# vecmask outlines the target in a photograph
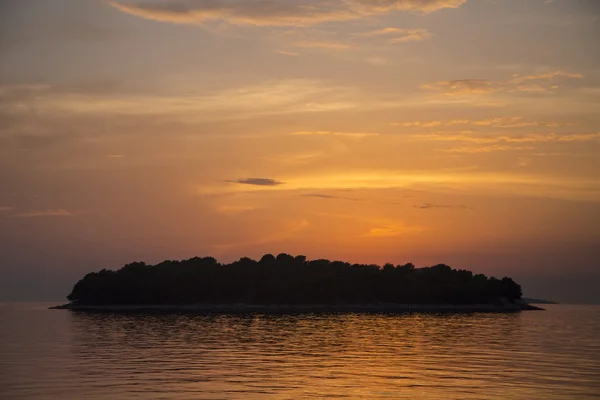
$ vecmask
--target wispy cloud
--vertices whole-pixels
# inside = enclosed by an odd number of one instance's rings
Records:
[[[497,145],[481,146],[474,146],[470,145],[464,146],[448,149],[442,150],[443,152],[450,153],[475,154],[480,154],[497,152],[518,151],[525,151],[534,150],[535,148],[531,146],[519,146],[501,145],[495,144]]]
[[[416,138],[441,142],[456,143],[461,145],[447,149],[439,149],[440,152],[460,154],[478,154],[498,152],[518,152],[535,150],[537,146],[549,143],[554,143],[558,144],[562,143],[589,142],[595,142],[600,143],[600,133],[580,134],[535,134],[537,133],[516,135],[479,134],[469,131],[456,133],[444,132],[440,132],[425,134],[411,135]]]
[[[67,88],[44,85],[12,85],[0,86],[0,98],[4,113],[17,114],[29,113],[34,109],[37,116],[62,114],[123,115],[172,115],[185,116],[187,120],[208,120],[222,118],[231,119],[262,115],[273,115],[291,113],[310,113],[353,108],[358,105],[349,100],[359,98],[353,88],[335,87],[316,81],[291,79],[274,81],[219,90],[213,92],[145,94],[125,91],[118,93],[107,91],[96,91],[83,86]]]
[[[387,37],[394,36],[388,40],[393,43],[400,43],[416,41],[422,41],[427,39],[431,37],[431,35],[426,29],[418,28],[407,29],[399,28],[389,27],[381,29],[370,31],[359,34],[359,36],[368,37]]]
[[[283,50],[277,50],[276,53],[287,56],[293,56],[291,57],[299,56],[300,54],[296,52],[294,52]]]
[[[379,136],[379,133],[369,132],[347,132],[325,131],[300,131],[296,132],[293,132],[292,135],[297,136],[340,136],[354,138],[361,138]]]
[[[431,37],[430,33],[424,29],[407,29],[402,32],[401,31],[400,35],[390,39],[390,42],[395,43],[420,42],[426,40]]]
[[[384,28],[370,31],[361,33],[357,35],[366,37],[370,37],[385,36],[394,35],[400,33],[404,33],[405,29],[392,27],[386,27],[388,28]]]
[[[449,8],[457,8],[466,3],[468,0],[374,0],[348,0],[346,3],[360,14],[380,14],[389,13],[395,11],[400,11],[426,14]]]
[[[269,26],[306,26],[331,21],[348,20],[354,18],[352,11],[347,8],[337,8],[326,5],[312,6],[306,2],[298,2],[246,1],[228,2],[219,0],[207,1],[202,0],[170,1],[163,0],[151,3],[126,4],[114,1],[109,3],[114,7],[123,12],[134,16],[156,21],[185,24],[197,24],[212,21],[225,21],[231,24],[240,25]]]
[[[0,207],[0,212],[8,212],[13,210],[13,207],[1,206]]]
[[[449,171],[422,171],[382,170],[369,170],[355,171],[344,173],[323,173],[304,175],[288,176],[285,180],[285,185],[268,186],[258,185],[242,185],[238,187],[231,185],[220,185],[211,187],[204,185],[197,187],[197,193],[201,195],[246,192],[255,192],[264,190],[293,191],[301,190],[313,192],[341,189],[388,189],[397,188],[402,189],[427,187],[432,190],[436,188],[464,190],[475,193],[488,194],[490,189],[501,190],[506,196],[515,195],[542,196],[566,198],[574,200],[581,200],[600,201],[600,180],[583,177],[576,178],[571,176],[562,178],[551,175],[538,174]],[[499,145],[515,150],[511,145],[498,144],[490,150],[499,151]]]
[[[521,76],[516,76],[506,81],[494,81],[483,79],[467,79],[443,81],[425,84],[421,85],[421,89],[437,92],[447,96],[458,96],[484,94],[496,92],[523,92],[554,93],[560,86],[555,84],[554,81],[559,78],[568,79],[583,79],[583,75],[577,73],[573,73],[562,71],[554,71],[545,74]]]
[[[498,117],[479,120],[460,119],[450,120],[417,121],[398,123],[391,123],[390,126],[413,127],[422,128],[445,127],[458,126],[463,125],[492,127],[497,128],[513,128],[536,127],[540,127],[555,128],[563,125],[555,122],[526,121],[523,117]]]
[[[274,179],[266,178],[245,178],[247,179],[230,180],[227,182],[246,185],[261,186],[277,186],[282,185],[285,183]]]
[[[323,49],[337,51],[344,51],[352,49],[354,45],[346,43],[336,42],[320,41],[314,40],[316,41],[303,41],[293,42],[289,44],[294,47]]]
[[[363,237],[378,238],[394,237],[406,234],[420,232],[424,230],[424,228],[419,226],[411,226],[400,224],[392,223],[388,224],[371,228],[368,232],[363,235]]]
[[[542,74],[521,76],[519,75],[516,76],[509,82],[514,83],[522,83],[527,81],[550,80],[560,77],[576,79],[584,79],[583,75],[579,73],[573,73],[562,71],[553,71],[553,72]]]
[[[439,204],[425,203],[420,205],[416,205],[413,207],[425,210],[436,209],[447,209],[468,210],[474,210],[472,209],[474,208],[463,205],[455,205]]]
[[[10,216],[14,218],[28,218],[51,217],[69,217],[81,214],[77,212],[70,211],[63,209],[50,209],[48,210],[35,210],[19,212],[11,213]]]
[[[383,29],[354,34],[349,37],[340,38],[327,31],[319,30],[288,30],[283,37],[290,38],[296,38],[281,44],[293,48],[319,49],[338,52],[366,48],[373,43],[368,39],[377,38],[381,38],[390,43],[397,43],[418,42],[423,41],[431,37],[430,33],[425,29],[384,28]],[[375,63],[381,65],[381,60],[375,59]],[[292,51],[290,55],[298,55]],[[368,58],[372,63],[374,59]]]
[[[420,85],[421,89],[429,90],[433,91],[440,92],[446,95],[453,95],[474,94],[489,93],[497,90],[495,82],[483,79],[462,79],[460,80],[454,80],[431,83]]]
[[[304,194],[300,196],[302,197],[306,197],[323,199],[334,200],[339,200],[358,201],[362,201],[361,199],[348,197],[329,195],[324,194],[320,194],[314,193],[316,194]]]
[[[461,142],[466,142],[478,144],[516,143],[549,143],[582,142],[600,142],[600,133],[578,134],[536,134],[510,135],[479,135],[469,132],[457,133],[437,133],[413,135],[415,137],[438,141]]]
[[[153,2],[140,2],[132,4],[114,1],[108,3],[114,7],[127,14],[146,19],[157,21],[184,24],[200,24],[212,21],[224,21],[231,24],[238,25],[271,26],[308,26],[327,22],[352,20],[372,15],[385,14],[397,11],[427,14],[443,9],[459,7],[468,0],[345,0],[315,1],[308,0],[296,1],[272,1],[264,0],[228,2],[221,0],[206,1],[202,0],[161,0]]]

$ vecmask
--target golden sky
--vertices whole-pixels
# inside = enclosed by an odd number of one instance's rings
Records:
[[[7,279],[0,286],[5,298],[62,298],[83,273],[136,260],[152,262],[209,254],[223,261],[281,252],[354,262],[435,264],[441,263],[498,276],[510,275],[523,284],[526,294],[581,301],[600,301],[595,289],[600,280],[600,6],[589,0],[29,0],[7,0],[0,4],[0,248]]]

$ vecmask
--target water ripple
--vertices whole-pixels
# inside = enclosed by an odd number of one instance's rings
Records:
[[[548,311],[510,314],[403,315],[319,314],[285,315],[212,315],[92,314],[45,310],[43,306],[6,305],[0,308],[0,399],[57,399],[74,398],[97,399],[293,399],[304,398],[417,399],[600,399],[600,307],[551,306]]]

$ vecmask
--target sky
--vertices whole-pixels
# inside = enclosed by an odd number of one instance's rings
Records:
[[[591,0],[0,0],[0,300],[63,300],[77,280],[90,271],[119,268],[130,261],[156,262],[210,255],[223,262],[281,252],[350,262],[431,265],[442,263],[498,277],[511,276],[522,285],[526,295],[562,301],[600,303],[600,21],[600,5]]]

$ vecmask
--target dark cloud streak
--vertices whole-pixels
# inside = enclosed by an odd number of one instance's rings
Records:
[[[284,184],[284,182],[278,181],[274,179],[266,178],[245,178],[247,179],[230,180],[226,182],[248,185],[259,186],[278,186]]]
[[[338,200],[359,201],[362,201],[362,199],[348,197],[320,194],[314,193],[316,194],[305,194],[300,197],[304,197],[317,198],[323,199]]]

